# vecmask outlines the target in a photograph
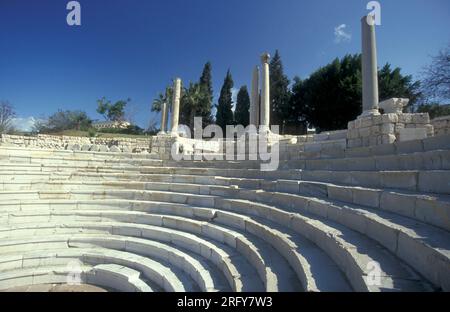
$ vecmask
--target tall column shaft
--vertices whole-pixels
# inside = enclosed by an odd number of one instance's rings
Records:
[[[261,106],[260,108],[261,112],[261,116],[260,125],[269,128],[270,122],[270,81],[269,64],[270,56],[268,53],[264,53],[261,57],[262,65],[262,79],[261,102]]]
[[[178,128],[179,122],[179,111],[180,107],[181,87],[181,80],[180,78],[176,78],[174,82],[173,91],[172,115],[171,131],[172,133],[176,133]]]
[[[377,50],[376,45],[375,24],[373,15],[362,17],[361,23],[362,29],[362,67],[363,99],[363,115],[378,114],[379,101],[378,84]],[[372,18],[373,22],[369,22]]]
[[[167,132],[166,131],[167,121],[167,104],[165,101],[162,106],[161,113],[162,114],[161,119],[161,128],[160,132],[163,133]]]
[[[259,122],[258,114],[259,110],[258,108],[259,104],[259,68],[260,67],[256,66],[253,71],[252,84],[251,97],[249,117],[250,115],[250,125],[253,125],[257,127]]]

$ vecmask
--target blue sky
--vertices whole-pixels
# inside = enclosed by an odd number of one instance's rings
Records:
[[[368,12],[366,8],[367,0],[318,0],[314,1],[288,0],[81,0],[81,26],[68,26],[66,22],[66,0],[0,0],[0,98],[13,104],[21,118],[47,116],[59,109],[84,109],[93,119],[102,119],[96,112],[96,100],[104,96],[112,100],[131,98],[136,122],[144,128],[151,117],[150,108],[152,100],[176,76],[182,77],[184,83],[198,80],[205,61],[211,61],[213,66],[214,92],[218,95],[227,69],[231,69],[236,88],[250,83],[252,67],[259,63],[259,55],[266,50],[273,53],[276,48],[280,51],[287,75],[292,79],[296,74],[304,78],[319,67],[346,53],[360,53],[360,18]],[[382,8],[382,25],[377,27],[378,53],[380,66],[386,62],[402,68],[403,72],[417,76],[433,55],[450,43],[450,0],[386,0],[380,1]]]

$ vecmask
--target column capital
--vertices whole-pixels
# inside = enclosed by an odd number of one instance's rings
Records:
[[[264,52],[261,56],[261,60],[262,64],[268,64],[270,60],[270,56],[271,57],[269,53],[268,52]]]
[[[367,15],[366,15],[361,18],[361,21],[364,26],[364,24],[366,25],[370,27],[370,26],[374,26],[375,24],[375,15],[371,14]]]

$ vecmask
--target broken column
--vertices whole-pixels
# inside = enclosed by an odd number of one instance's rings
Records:
[[[253,73],[252,83],[251,96],[250,109],[249,113],[250,121],[250,125],[252,125],[256,127],[258,127],[259,123],[259,117],[258,119],[259,109],[259,67],[255,66]]]
[[[379,108],[378,79],[377,56],[376,44],[375,25],[374,15],[363,16],[361,21],[362,31],[362,75],[363,111],[361,116],[368,116],[379,115],[378,108]]]
[[[260,108],[261,114],[260,126],[265,130],[269,130],[270,122],[270,81],[269,64],[270,56],[268,53],[264,53],[261,57],[262,67],[262,75],[261,98],[261,104]]]
[[[161,109],[161,125],[160,134],[164,134],[166,133],[167,119],[167,104],[168,103],[164,102]]]
[[[173,134],[177,133],[179,122],[179,111],[180,107],[181,87],[181,80],[180,78],[176,78],[174,82],[173,91],[172,113],[171,132]]]

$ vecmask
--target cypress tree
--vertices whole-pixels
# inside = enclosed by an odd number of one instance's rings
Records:
[[[237,98],[236,109],[234,113],[234,119],[237,125],[242,125],[245,127],[247,127],[249,123],[249,119],[250,99],[249,94],[246,86],[242,86],[239,91],[237,95]]]
[[[225,133],[227,125],[234,125],[232,106],[233,106],[232,97],[232,89],[234,84],[230,70],[228,70],[221,90],[220,95],[217,106],[216,120],[216,124],[220,126]]]
[[[212,118],[211,114],[213,98],[212,75],[212,67],[210,62],[207,62],[204,66],[202,74],[200,78],[199,84],[203,95],[202,99],[198,106],[198,112],[199,116],[203,117],[203,126],[206,126],[212,123]]]
[[[279,125],[282,131],[283,122],[290,116],[290,100],[291,94],[289,88],[290,81],[284,73],[283,65],[281,59],[278,49],[270,62],[270,103],[271,105],[270,109],[270,113],[271,125]]]

